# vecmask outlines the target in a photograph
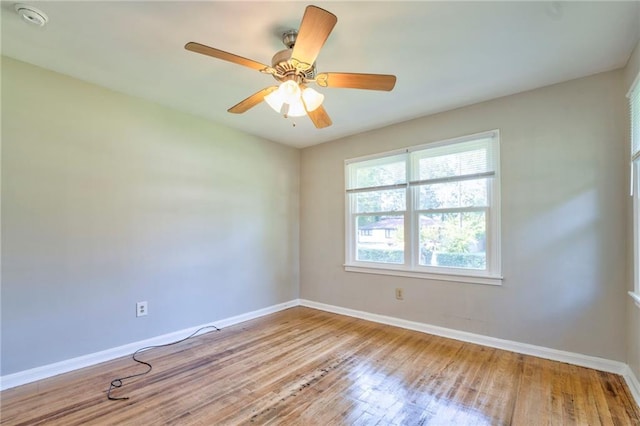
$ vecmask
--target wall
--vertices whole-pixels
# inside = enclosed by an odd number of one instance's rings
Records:
[[[627,189],[627,148],[625,136],[622,72],[617,70],[410,121],[363,134],[304,149],[302,153],[301,182],[301,298],[323,303],[505,339],[620,361],[626,361],[626,289]],[[503,286],[492,286],[344,272],[344,159],[470,134],[496,128],[501,130]],[[395,287],[405,288],[404,301],[394,300]]]
[[[624,294],[630,288],[625,251],[629,222],[626,103],[621,101],[640,66],[638,46],[627,68],[459,109],[305,149],[302,154],[300,189],[300,152],[146,102],[2,57],[2,375],[79,356],[298,298],[298,240],[301,245],[301,298],[522,342],[625,361],[640,378],[640,312]],[[343,159],[495,128],[501,129],[504,285],[498,287],[380,276],[344,272],[344,226]],[[149,300],[150,315],[136,320],[133,307],[138,300]],[[405,287],[405,301],[394,300],[394,287]]]
[[[225,128],[200,119],[4,57],[2,61],[2,375],[84,355],[296,299],[299,286],[299,151]],[[135,303],[148,300],[149,316],[135,318]]]
[[[640,311],[629,297],[627,303],[627,362],[637,378],[640,380]],[[640,71],[640,42],[638,42],[625,68],[623,89],[627,92],[631,87],[636,77]],[[628,271],[628,290],[633,290],[633,258],[630,254],[628,257],[629,266]],[[629,213],[628,224],[630,230],[633,226],[631,197],[627,197],[627,210]],[[629,252],[633,253],[633,247],[632,232],[629,232],[628,245]],[[628,119],[626,125],[627,130],[630,125]],[[627,143],[630,143],[627,135]],[[628,100],[624,106],[628,105]],[[627,145],[627,153],[629,149]]]

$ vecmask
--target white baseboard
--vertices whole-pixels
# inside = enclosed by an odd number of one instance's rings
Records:
[[[209,323],[196,326],[144,340],[131,343],[125,345],[51,364],[46,365],[0,377],[0,391],[75,370],[129,355],[141,348],[149,346],[167,344],[186,337],[202,327],[214,325],[218,328],[222,328],[300,305],[297,299],[247,313]]]
[[[640,382],[633,372],[629,366],[626,366],[626,370],[623,375],[632,394],[638,405],[640,406]]]
[[[616,361],[538,346],[501,339],[417,322],[335,306],[303,299],[300,299],[300,305],[325,311],[345,315],[370,321],[385,324],[453,339],[537,357],[571,364],[608,372],[620,375],[624,378],[636,402],[640,407],[640,384],[630,368],[627,364]]]

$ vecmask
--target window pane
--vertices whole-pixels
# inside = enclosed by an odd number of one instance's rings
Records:
[[[486,269],[486,221],[484,212],[466,212],[462,213],[443,213],[419,214],[419,239],[420,247],[419,264],[425,266],[430,266],[460,268],[482,270]]]
[[[488,205],[487,198],[487,179],[477,179],[461,181],[419,186],[418,191],[418,209],[456,208],[459,207],[484,207]]]
[[[406,207],[406,189],[401,189],[364,192],[351,194],[351,196],[355,197],[357,213],[377,212],[400,211],[404,211]]]
[[[404,215],[380,216],[368,215],[366,216],[358,216],[356,220],[356,260],[358,261],[400,264],[404,264]]]
[[[487,149],[481,148],[463,152],[447,153],[420,158],[418,162],[419,173],[418,174],[418,180],[423,180],[465,175],[485,172],[489,170],[487,155]]]

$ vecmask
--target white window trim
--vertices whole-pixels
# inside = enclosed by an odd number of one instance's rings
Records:
[[[630,172],[631,194],[633,198],[633,267],[634,271],[633,274],[634,290],[628,292],[629,296],[633,299],[636,306],[640,309],[640,205],[640,186],[638,183],[640,180],[639,176],[640,172],[640,151],[633,153],[633,148],[639,141],[634,141],[634,138],[639,137],[640,133],[639,129],[635,128],[633,120],[635,115],[636,117],[640,116],[640,111],[633,111],[632,104],[632,100],[633,96],[640,97],[640,71],[631,86],[627,96],[630,102],[630,109],[631,131],[630,140],[631,144],[630,155]]]
[[[502,285],[501,264],[501,251],[500,212],[501,208],[500,191],[500,134],[499,129],[420,145],[409,148],[381,153],[345,160],[345,169],[349,164],[378,158],[387,158],[392,156],[454,143],[459,143],[476,139],[492,138],[497,140],[497,148],[494,153],[496,164],[494,178],[498,183],[495,191],[490,190],[491,207],[488,219],[488,226],[491,231],[487,235],[487,251],[489,264],[486,271],[479,271],[457,268],[438,268],[417,266],[415,259],[409,259],[410,253],[405,252],[405,265],[397,265],[355,261],[351,256],[354,251],[353,225],[351,221],[350,209],[345,208],[345,245],[346,261],[344,267],[345,272],[365,273],[454,282],[491,285],[498,286]],[[405,242],[414,237],[409,229],[405,229]],[[408,196],[406,209],[403,214],[409,214],[411,208]],[[345,207],[350,202],[349,193],[345,192]],[[347,186],[349,177],[345,174],[345,189]],[[408,183],[396,186],[401,187],[411,186]]]
[[[503,277],[498,275],[494,276],[490,275],[473,275],[469,273],[463,274],[450,273],[444,272],[440,273],[436,272],[425,272],[400,268],[372,266],[360,266],[345,264],[343,269],[348,272],[365,273],[380,275],[386,275],[413,278],[466,283],[481,284],[499,286],[502,284]]]

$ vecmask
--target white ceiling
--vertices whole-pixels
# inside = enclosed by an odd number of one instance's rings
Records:
[[[624,66],[640,34],[640,2],[547,2],[313,2],[338,16],[338,22],[317,59],[318,72],[353,72],[395,74],[398,82],[392,92],[319,88],[326,96],[324,105],[334,125],[317,131],[306,116],[297,119],[294,126],[263,103],[241,115],[226,113],[228,108],[258,90],[274,84],[273,78],[251,69],[183,50],[186,42],[195,41],[267,64],[275,52],[284,48],[279,34],[288,29],[297,29],[307,2],[289,2],[83,1],[23,1],[44,11],[51,20],[43,29],[23,22],[13,10],[14,2],[1,1],[1,54],[202,117],[264,138],[300,148],[418,117]]]

